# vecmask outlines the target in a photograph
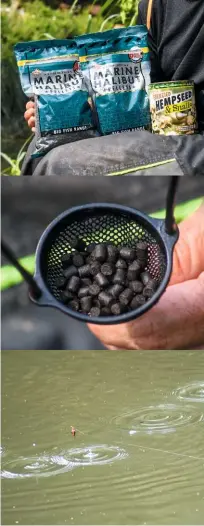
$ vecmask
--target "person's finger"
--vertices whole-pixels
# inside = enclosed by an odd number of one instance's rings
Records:
[[[28,110],[32,108],[35,108],[35,103],[34,102],[30,100],[30,102],[29,100],[26,104],[26,109]]]
[[[32,117],[28,120],[28,126],[32,129],[34,126],[35,128],[35,119],[36,118]]]
[[[32,127],[31,130],[34,134],[36,130],[36,128],[34,127]]]
[[[158,304],[141,317],[127,324],[103,326],[89,324],[88,326],[92,333],[109,349],[150,350],[155,350],[192,349],[203,345],[204,351],[204,271],[196,280],[192,280],[179,284],[170,286],[161,298]]]
[[[27,122],[31,117],[35,117],[35,110],[32,108],[29,109],[25,111],[27,112],[24,113],[24,117]]]
[[[179,230],[180,234],[178,242],[175,246],[173,258],[173,270],[170,285],[180,283],[184,281],[197,278],[204,269],[204,227],[204,204],[202,204],[196,212],[179,225]]]

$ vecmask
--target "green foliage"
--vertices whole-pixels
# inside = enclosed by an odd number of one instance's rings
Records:
[[[20,149],[17,155],[16,159],[13,159],[6,154],[2,152],[0,152],[0,154],[4,161],[9,165],[8,168],[7,168],[2,171],[2,175],[16,176],[20,176],[21,170],[21,165],[26,154],[26,148],[28,143],[31,140],[32,136],[27,139],[26,140],[23,145]]]

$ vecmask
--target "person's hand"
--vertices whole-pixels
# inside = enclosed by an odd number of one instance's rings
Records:
[[[194,214],[179,225],[180,236],[175,248],[173,262],[173,271],[169,285],[157,305],[149,311],[134,321],[120,325],[104,326],[88,324],[89,329],[102,341],[103,345],[112,350],[146,350],[172,350],[200,348],[204,350],[204,203]]]
[[[32,101],[28,101],[26,105],[26,110],[24,114],[24,117],[27,122],[28,126],[31,128],[32,132],[35,132],[35,103]]]

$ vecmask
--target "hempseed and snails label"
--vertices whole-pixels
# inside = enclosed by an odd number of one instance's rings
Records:
[[[194,134],[197,130],[197,122],[195,98],[194,84],[192,82],[184,81],[174,82],[150,84],[149,88],[150,108],[152,123],[152,131],[157,134],[164,135],[187,135]]]

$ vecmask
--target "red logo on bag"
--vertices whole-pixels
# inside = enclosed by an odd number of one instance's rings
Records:
[[[135,50],[132,50],[129,54],[129,58],[134,62],[139,62],[141,61],[143,56],[143,52],[139,49]]]

